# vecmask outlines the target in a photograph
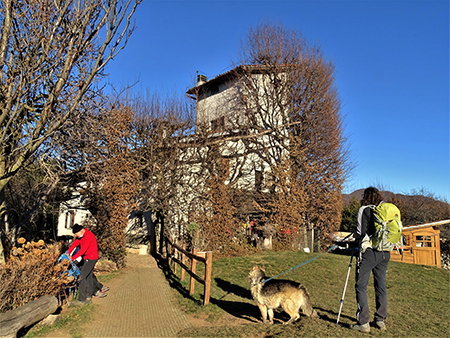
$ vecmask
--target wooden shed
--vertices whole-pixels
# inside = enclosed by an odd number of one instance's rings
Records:
[[[440,236],[440,230],[438,229],[439,225],[450,223],[450,219],[445,221],[443,221],[407,227],[403,228],[404,241],[403,256],[400,247],[398,251],[396,247],[391,253],[391,261],[402,261],[406,263],[427,265],[441,267]]]

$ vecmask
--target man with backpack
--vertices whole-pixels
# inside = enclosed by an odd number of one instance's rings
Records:
[[[390,258],[390,252],[401,236],[401,230],[400,213],[397,207],[390,203],[383,203],[379,191],[373,187],[365,189],[360,209],[358,210],[357,227],[354,237],[359,245],[359,255],[356,266],[355,286],[357,305],[357,323],[353,325],[353,329],[366,333],[370,332],[370,326],[369,322],[370,316],[367,295],[367,287],[371,272],[373,272],[376,303],[376,310],[374,318],[375,327],[381,330],[386,330],[385,321],[388,313],[387,308],[386,272]]]

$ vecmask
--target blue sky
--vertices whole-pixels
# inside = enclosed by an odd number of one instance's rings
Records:
[[[351,151],[351,157],[356,166],[346,183],[344,193],[374,185],[398,193],[408,194],[414,189],[423,189],[450,201],[449,72],[449,0],[346,1],[342,0],[288,1],[279,0],[263,1],[199,1],[144,0],[135,14],[137,28],[126,47],[108,67],[108,81],[118,89],[126,85],[135,83],[135,90],[181,95],[194,85],[197,72],[212,78],[230,69],[249,30],[264,22],[279,24],[302,33],[310,44],[320,46],[326,58],[335,64],[336,84],[341,99],[345,130]]]

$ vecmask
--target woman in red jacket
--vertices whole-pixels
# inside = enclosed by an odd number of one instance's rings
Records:
[[[92,232],[78,224],[75,224],[72,229],[75,239],[67,251],[71,254],[72,261],[75,261],[82,257],[84,260],[80,270],[79,293],[77,301],[71,303],[74,305],[86,304],[91,302],[91,296],[99,297],[105,297],[109,288],[104,286],[100,283],[98,281],[93,272],[95,265],[99,257],[98,254],[98,247],[96,237]],[[75,253],[77,246],[80,249]]]

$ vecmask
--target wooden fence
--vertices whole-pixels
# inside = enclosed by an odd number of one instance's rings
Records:
[[[170,266],[174,261],[174,272],[177,273],[177,264],[182,268],[181,273],[181,280],[184,280],[186,270],[190,276],[190,287],[189,289],[190,295],[194,295],[195,281],[196,281],[204,285],[204,298],[203,305],[209,304],[210,296],[211,275],[212,267],[212,251],[204,252],[198,252],[194,248],[192,254],[186,250],[186,245],[184,244],[180,246],[178,243],[173,243],[169,238],[165,237],[167,258]],[[197,275],[196,272],[197,261],[205,264],[205,273],[203,278]],[[186,258],[190,259],[191,263],[190,269],[186,264]]]

